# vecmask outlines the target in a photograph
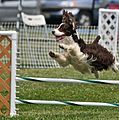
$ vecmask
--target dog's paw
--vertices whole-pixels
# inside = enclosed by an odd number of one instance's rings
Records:
[[[59,46],[61,49],[65,49],[64,48],[63,44],[59,44]]]
[[[62,49],[67,50],[67,46],[63,44],[59,44],[59,47]]]
[[[49,52],[50,57],[55,58],[56,58],[56,56],[54,52],[52,51]]]

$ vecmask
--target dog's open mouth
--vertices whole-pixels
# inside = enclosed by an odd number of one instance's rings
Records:
[[[61,35],[63,36],[55,36],[57,41],[59,41],[63,39],[64,39],[65,36]]]

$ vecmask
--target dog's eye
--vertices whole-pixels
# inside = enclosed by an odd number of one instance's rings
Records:
[[[59,29],[59,31],[64,31],[65,27],[64,25],[61,25]]]

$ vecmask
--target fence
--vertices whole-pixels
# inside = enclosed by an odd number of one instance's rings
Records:
[[[18,62],[20,63],[18,67],[21,69],[22,68],[48,68],[59,67],[59,66],[55,61],[50,58],[48,54],[50,49],[56,51],[61,52],[61,48],[60,50],[59,47],[56,41],[54,36],[53,36],[51,32],[55,27],[56,29],[57,25],[47,25],[48,38],[47,36],[46,38],[45,30],[42,26],[38,27],[35,27],[27,26],[25,29],[23,23],[20,23],[20,27],[18,35],[18,50],[20,54],[19,53],[19,58],[20,58]],[[94,40],[98,33],[98,29],[96,26],[86,27],[79,26],[79,27],[77,30],[78,33],[80,33],[80,36],[88,43],[89,43]],[[15,30],[16,28],[16,23],[14,22],[4,22],[2,23],[1,24],[1,30]]]

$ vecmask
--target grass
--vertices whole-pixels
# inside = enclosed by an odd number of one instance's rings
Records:
[[[46,83],[30,82],[20,81],[16,83],[18,84],[17,85],[21,86],[16,90],[21,91],[16,95],[23,99],[27,99],[46,100],[62,100],[83,101],[104,102],[116,103],[119,103],[119,86],[117,85],[106,85],[94,84],[96,85],[90,84],[78,84],[58,83]],[[79,106],[71,106],[51,105],[41,105],[26,104],[22,105],[17,105],[17,108],[19,108],[18,112],[19,116],[12,117],[12,118],[4,116],[0,117],[1,120],[51,120],[119,120],[119,108],[117,107],[99,107]],[[65,68],[61,68],[63,69],[46,69],[48,70],[42,69],[28,69],[20,70],[18,73],[23,76],[45,77],[68,78],[83,79],[92,79],[96,78],[92,75],[82,75],[78,72],[71,68],[72,69]],[[105,72],[101,72],[100,77],[102,79],[112,79],[114,80],[119,79],[119,75],[118,73],[116,74],[111,71],[107,71]]]

